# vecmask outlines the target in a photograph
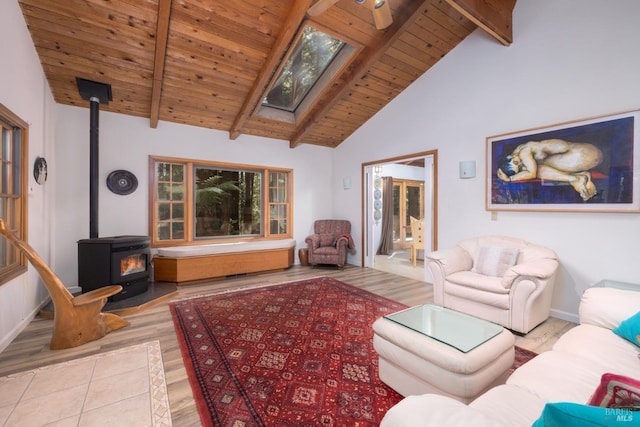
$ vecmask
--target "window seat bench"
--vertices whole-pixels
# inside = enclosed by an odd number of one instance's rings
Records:
[[[154,268],[154,280],[173,282],[177,283],[198,281],[242,274],[288,269],[294,262],[294,249],[297,242],[293,239],[246,242],[238,242],[175,247],[159,248],[153,258]]]

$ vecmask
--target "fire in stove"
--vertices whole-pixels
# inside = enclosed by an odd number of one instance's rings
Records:
[[[125,258],[121,259],[120,266],[121,266],[120,273],[121,276],[125,276],[136,273],[140,272],[144,272],[146,269],[146,255],[142,254],[136,254],[134,255],[130,255]]]

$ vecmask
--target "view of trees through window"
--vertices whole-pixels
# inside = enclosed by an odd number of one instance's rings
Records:
[[[245,170],[237,171],[195,167],[195,210],[196,220],[195,238],[222,236],[245,235],[261,235],[261,174]]]
[[[276,82],[264,100],[263,105],[294,112],[298,106],[343,46],[344,42],[307,25],[287,60]]]
[[[200,244],[206,241],[232,241],[238,239],[275,239],[291,236],[292,195],[292,170],[253,165],[244,165],[170,158],[150,157],[150,169],[154,175],[149,187],[154,197],[150,201],[150,233],[153,245],[178,244],[189,244],[197,240]]]

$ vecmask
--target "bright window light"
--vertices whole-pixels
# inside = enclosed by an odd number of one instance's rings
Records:
[[[303,31],[300,38],[291,52],[275,83],[263,101],[263,106],[272,107],[290,112],[294,112],[346,43],[320,31],[308,25]]]

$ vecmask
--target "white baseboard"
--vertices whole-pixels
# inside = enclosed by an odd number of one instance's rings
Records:
[[[50,302],[50,297],[48,297],[42,302],[19,323],[18,323],[10,333],[3,337],[0,341],[0,352],[4,351],[9,345],[31,322],[38,314],[42,308],[43,308]]]
[[[550,313],[551,316],[556,318],[574,323],[579,324],[579,316],[576,314],[558,310],[552,309],[551,308]]]

